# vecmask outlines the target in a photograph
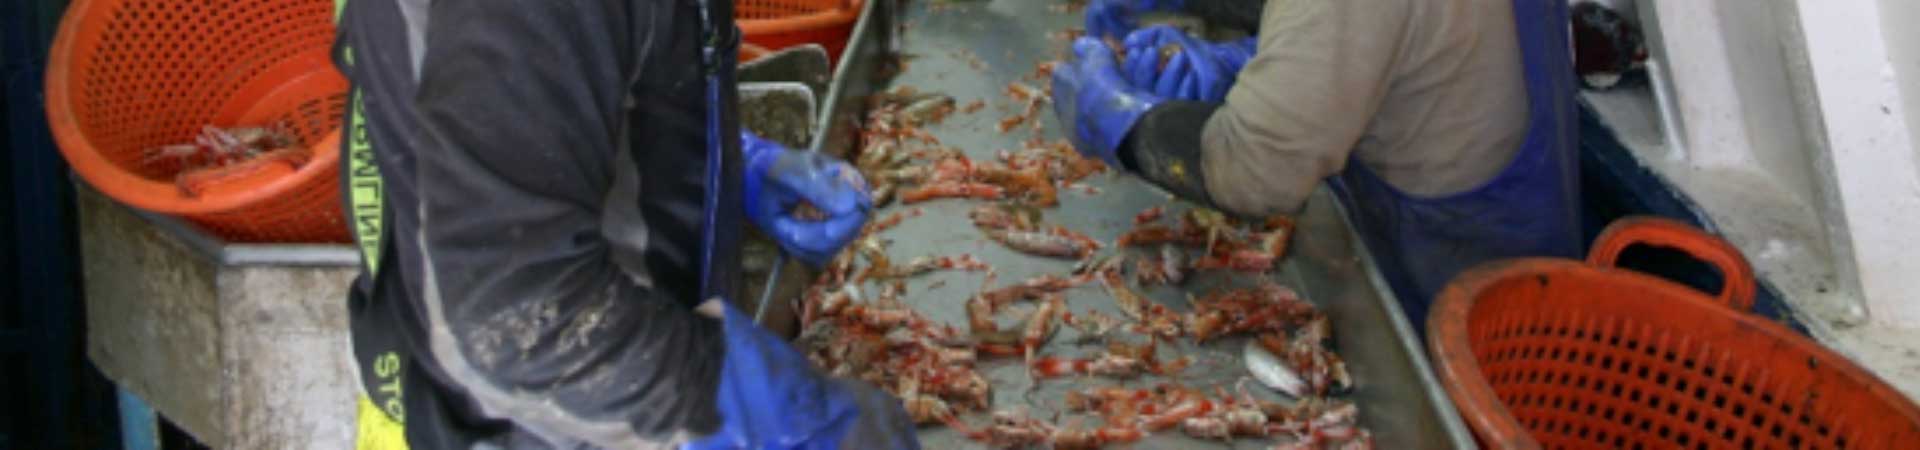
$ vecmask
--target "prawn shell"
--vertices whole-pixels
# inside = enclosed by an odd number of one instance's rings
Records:
[[[890,182],[881,183],[874,187],[870,194],[870,200],[874,208],[881,208],[890,204],[894,197],[897,185]]]

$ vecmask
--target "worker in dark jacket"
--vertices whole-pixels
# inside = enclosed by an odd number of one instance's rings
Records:
[[[817,263],[854,238],[871,208],[863,180],[843,162],[741,135],[732,123],[730,65],[736,39],[728,1],[703,6],[692,0],[351,0],[341,12],[336,63],[353,83],[344,142],[344,187],[365,267],[350,291],[351,333],[365,390],[358,432],[362,447],[473,448],[911,448],[917,445],[897,401],[870,386],[822,377],[788,344],[762,330],[725,302],[738,257],[737,231],[748,217],[792,255]],[[826,220],[798,220],[787,214],[803,200],[826,214]]]
[[[1054,72],[1054,108],[1081,152],[1121,166],[1189,200],[1252,217],[1298,211],[1321,180],[1329,180],[1415,327],[1423,326],[1429,300],[1459,271],[1489,260],[1527,256],[1577,257],[1579,247],[1572,68],[1567,53],[1567,12],[1564,0],[1269,0],[1265,5],[1255,38],[1213,43],[1164,26],[1137,28],[1137,15],[1154,10],[1191,10],[1212,2],[1197,0],[1097,0],[1087,8],[1088,36],[1073,43],[1073,62]]]

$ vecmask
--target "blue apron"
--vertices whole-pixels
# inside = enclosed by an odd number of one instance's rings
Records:
[[[1346,171],[1329,180],[1414,327],[1423,335],[1428,308],[1434,295],[1460,271],[1487,261],[1530,256],[1579,257],[1581,242],[1578,215],[1577,129],[1574,81],[1568,41],[1568,10],[1564,0],[1512,0],[1529,106],[1528,127],[1522,147],[1511,163],[1487,183],[1465,192],[1439,197],[1414,197],[1394,188],[1355,160]]]

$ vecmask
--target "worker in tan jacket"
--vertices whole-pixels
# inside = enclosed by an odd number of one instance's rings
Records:
[[[1250,217],[1298,211],[1323,179],[1332,184],[1416,328],[1424,326],[1427,303],[1455,273],[1483,261],[1525,256],[1577,256],[1579,245],[1572,68],[1567,52],[1567,9],[1563,0],[1269,0],[1262,9],[1256,37],[1212,43],[1163,25],[1134,30],[1133,15],[1152,10],[1193,10],[1211,2],[1172,0],[1097,0],[1087,9],[1089,36],[1074,42],[1073,60],[1054,73],[1055,109],[1081,152],[1129,170],[1186,199]]]

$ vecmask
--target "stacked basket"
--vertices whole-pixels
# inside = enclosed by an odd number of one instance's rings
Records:
[[[849,39],[863,3],[858,0],[737,0],[735,4],[734,16],[746,42],[741,51],[742,60],[748,60],[758,54],[806,43],[818,43],[825,47],[831,59],[837,62]]]
[[[332,0],[266,0],[223,2],[139,0],[78,0],[70,5],[54,44],[46,82],[46,104],[50,122],[65,158],[81,178],[113,199],[144,209],[182,216],[224,239],[245,242],[345,242],[348,233],[339,199],[338,170],[338,130],[346,102],[346,83],[328,59],[334,35]],[[192,141],[204,126],[270,125],[296,137],[299,157],[246,162],[183,177],[182,167],[151,153],[161,146]]]
[[[339,125],[346,107],[346,82],[334,69],[329,58],[334,34],[333,0],[257,0],[226,2],[194,2],[151,0],[76,0],[70,7],[55,41],[46,83],[48,117],[64,156],[81,178],[110,197],[138,208],[181,216],[227,240],[243,242],[346,242],[348,233],[339,199]],[[821,43],[835,59],[845,46],[862,4],[857,0],[743,0],[736,3],[736,18],[748,45],[767,51],[804,43]],[[152,156],[154,148],[191,141],[206,127],[273,126],[294,135],[300,143],[299,157],[236,164],[211,172],[184,174],[181,166]]]

